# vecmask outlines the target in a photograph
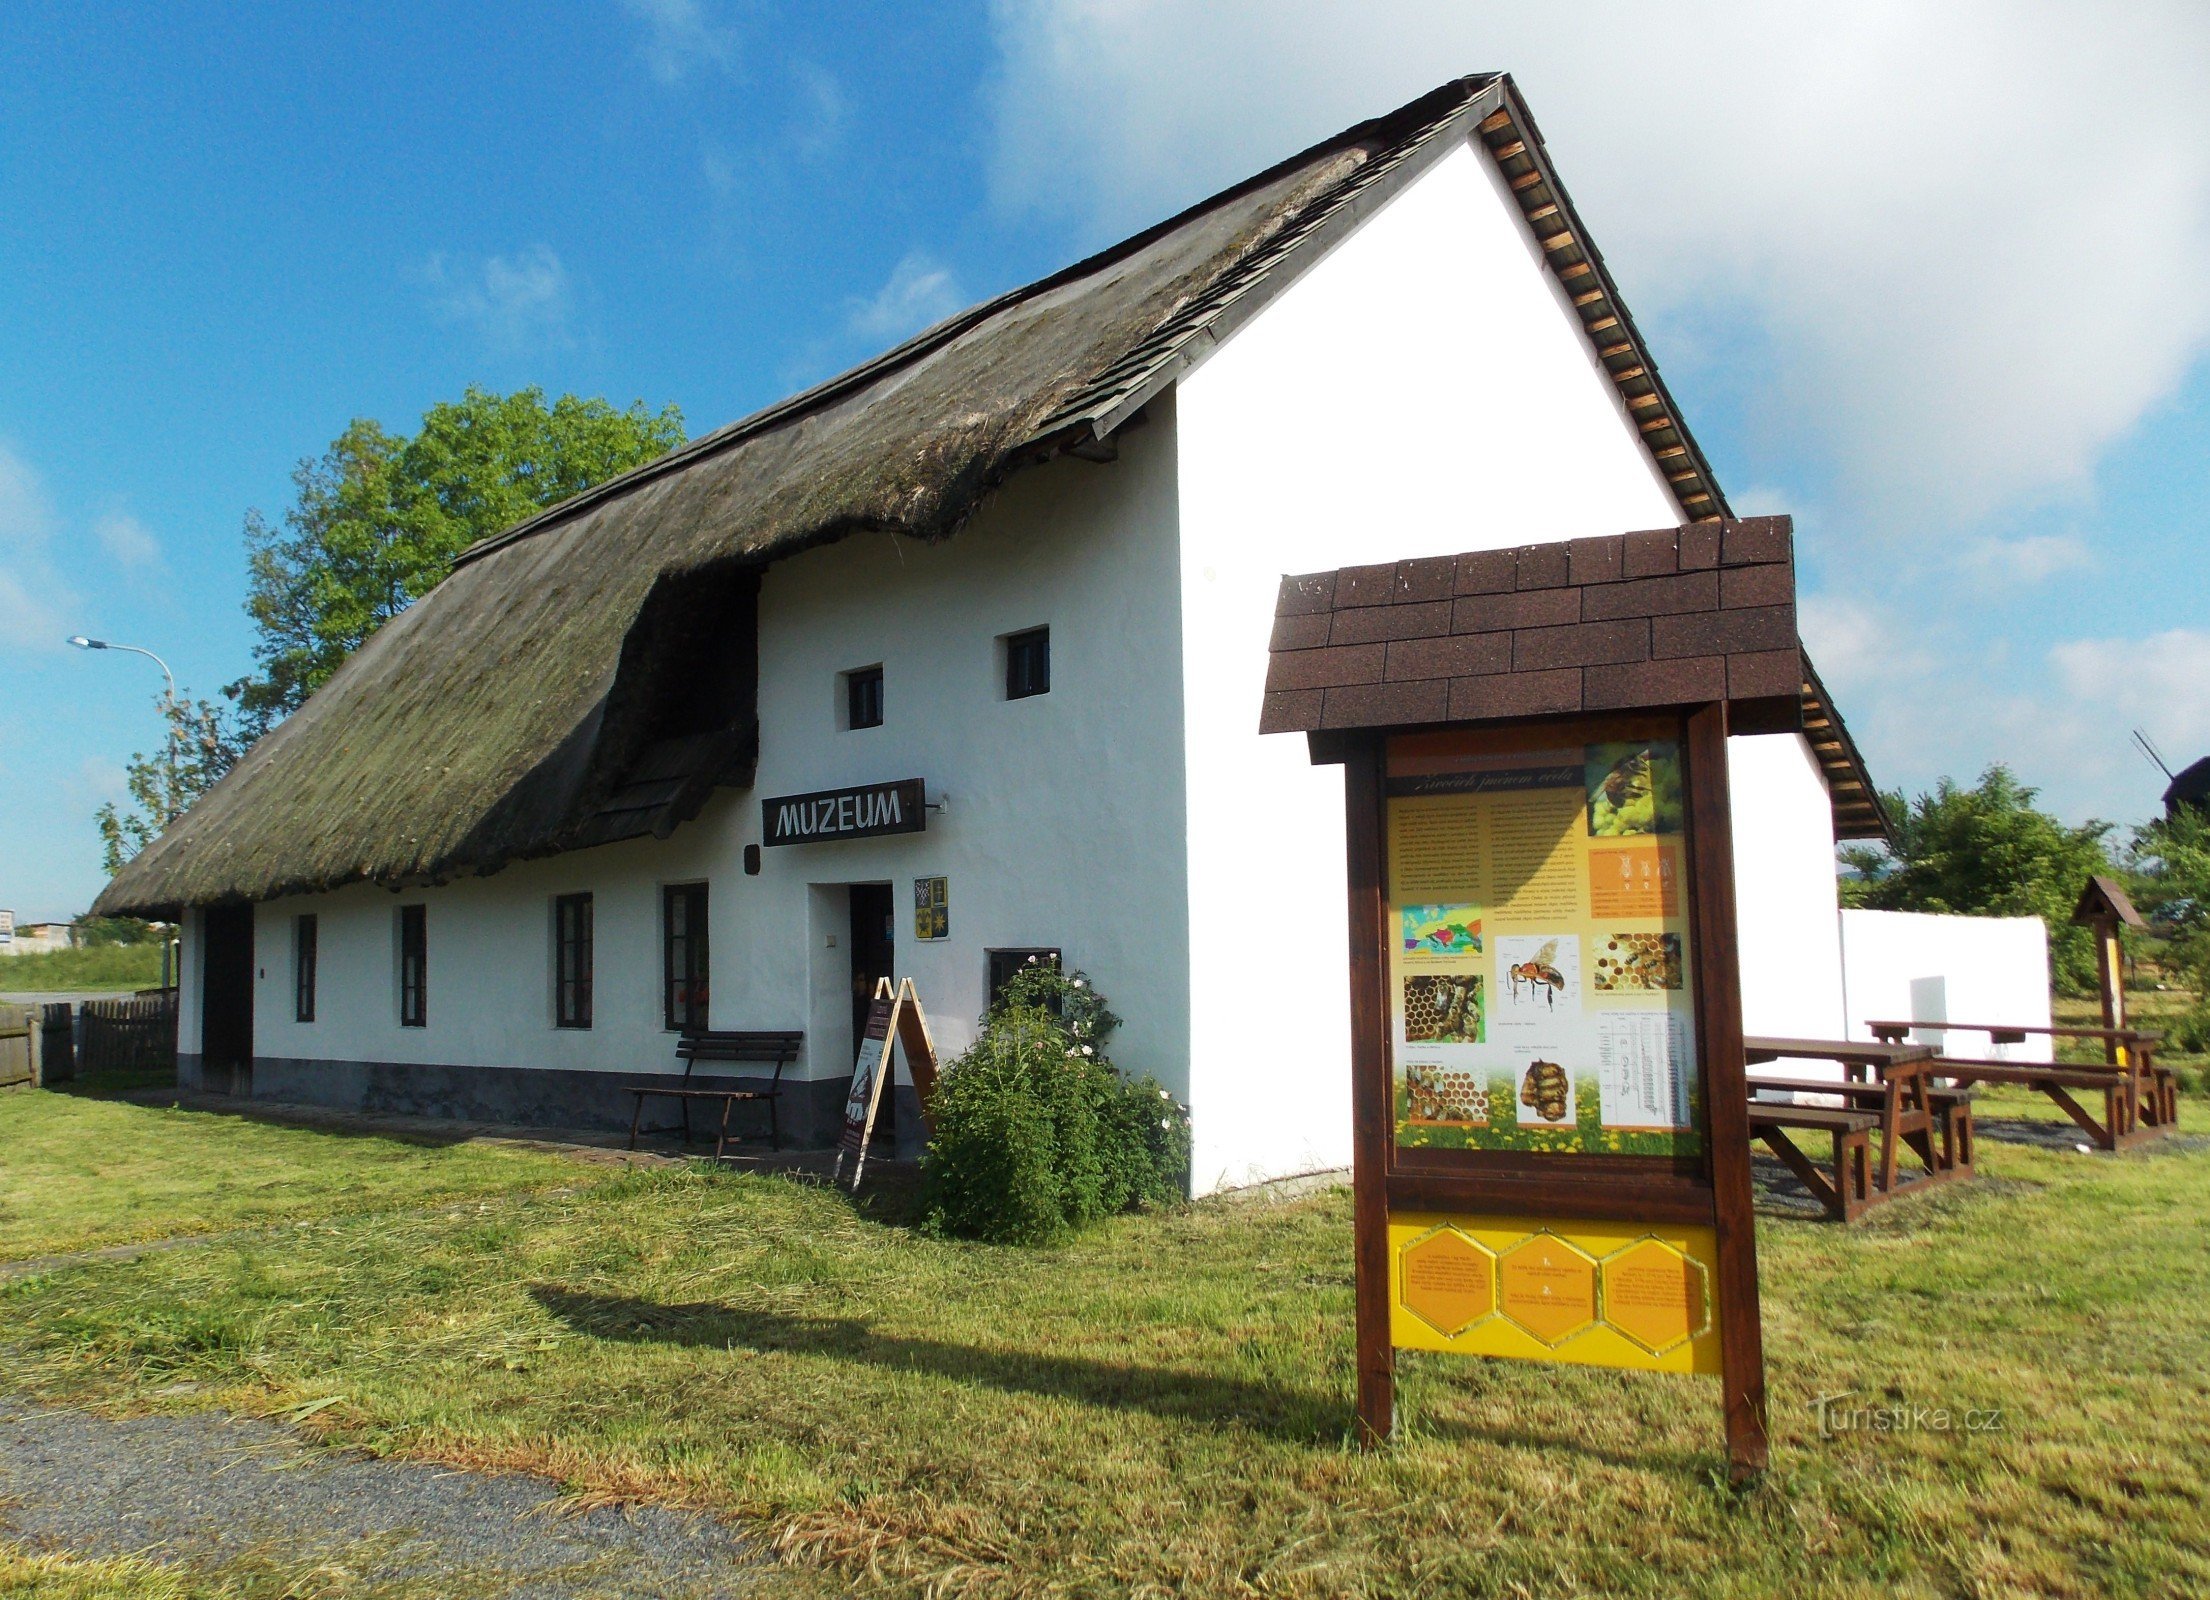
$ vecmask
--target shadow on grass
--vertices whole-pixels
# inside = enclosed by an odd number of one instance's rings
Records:
[[[1028,1351],[996,1351],[938,1340],[886,1334],[857,1319],[742,1310],[710,1302],[673,1305],[538,1284],[529,1291],[540,1305],[579,1334],[612,1342],[721,1350],[785,1351],[908,1372],[926,1372],[961,1384],[1150,1414],[1168,1421],[1258,1433],[1293,1444],[1338,1449],[1347,1436],[1351,1419],[1349,1396],[1253,1382],[1234,1377]],[[1717,1460],[1717,1452],[1612,1449],[1575,1438],[1540,1435],[1513,1428],[1428,1416],[1409,1419],[1405,1437],[1563,1452],[1612,1466],[1643,1470],[1669,1463],[1683,1471],[1697,1470]]]
[[[1261,1432],[1293,1442],[1334,1444],[1348,1424],[1347,1398],[1215,1375],[1029,1351],[994,1350],[945,1341],[885,1333],[858,1319],[744,1310],[709,1302],[674,1305],[535,1284],[529,1291],[542,1307],[580,1334],[612,1342],[723,1350],[784,1351],[907,1372],[921,1372],[977,1387],[1151,1413],[1167,1420]]]

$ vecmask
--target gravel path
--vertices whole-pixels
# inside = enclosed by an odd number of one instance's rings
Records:
[[[514,1600],[696,1600],[757,1592],[765,1573],[742,1539],[712,1518],[660,1508],[601,1508],[563,1516],[555,1486],[528,1476],[464,1472],[418,1463],[380,1461],[316,1448],[276,1424],[217,1415],[111,1419],[0,1401],[0,1533],[27,1545],[85,1556],[137,1555],[218,1570],[227,1563],[334,1562],[381,1583],[432,1586],[436,1592]]]

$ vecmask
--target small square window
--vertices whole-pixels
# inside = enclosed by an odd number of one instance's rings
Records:
[[[1038,628],[1006,636],[1004,640],[1005,662],[1005,697],[1010,700],[1046,694],[1051,688],[1049,628]]]
[[[881,726],[884,721],[884,675],[882,666],[877,665],[844,673],[846,694],[846,728],[855,730]]]

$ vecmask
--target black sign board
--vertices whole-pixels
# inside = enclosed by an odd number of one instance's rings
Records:
[[[801,844],[924,831],[925,819],[923,781],[918,778],[763,800],[763,842],[769,846]]]

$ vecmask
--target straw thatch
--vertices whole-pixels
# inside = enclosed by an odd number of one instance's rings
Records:
[[[748,620],[761,565],[859,530],[894,530],[927,540],[949,537],[1011,471],[1067,450],[1087,452],[1174,367],[1183,345],[1218,334],[1243,298],[1374,181],[1493,105],[1496,79],[1462,80],[1340,136],[1086,262],[955,317],[867,365],[553,509],[469,551],[442,585],[385,627],[177,823],[119,873],[94,906],[99,914],[172,912],[183,906],[327,889],[351,882],[418,883],[676,825],[720,782],[748,783],[758,735],[749,703],[722,728],[670,730],[659,709],[684,683],[700,637]]]

